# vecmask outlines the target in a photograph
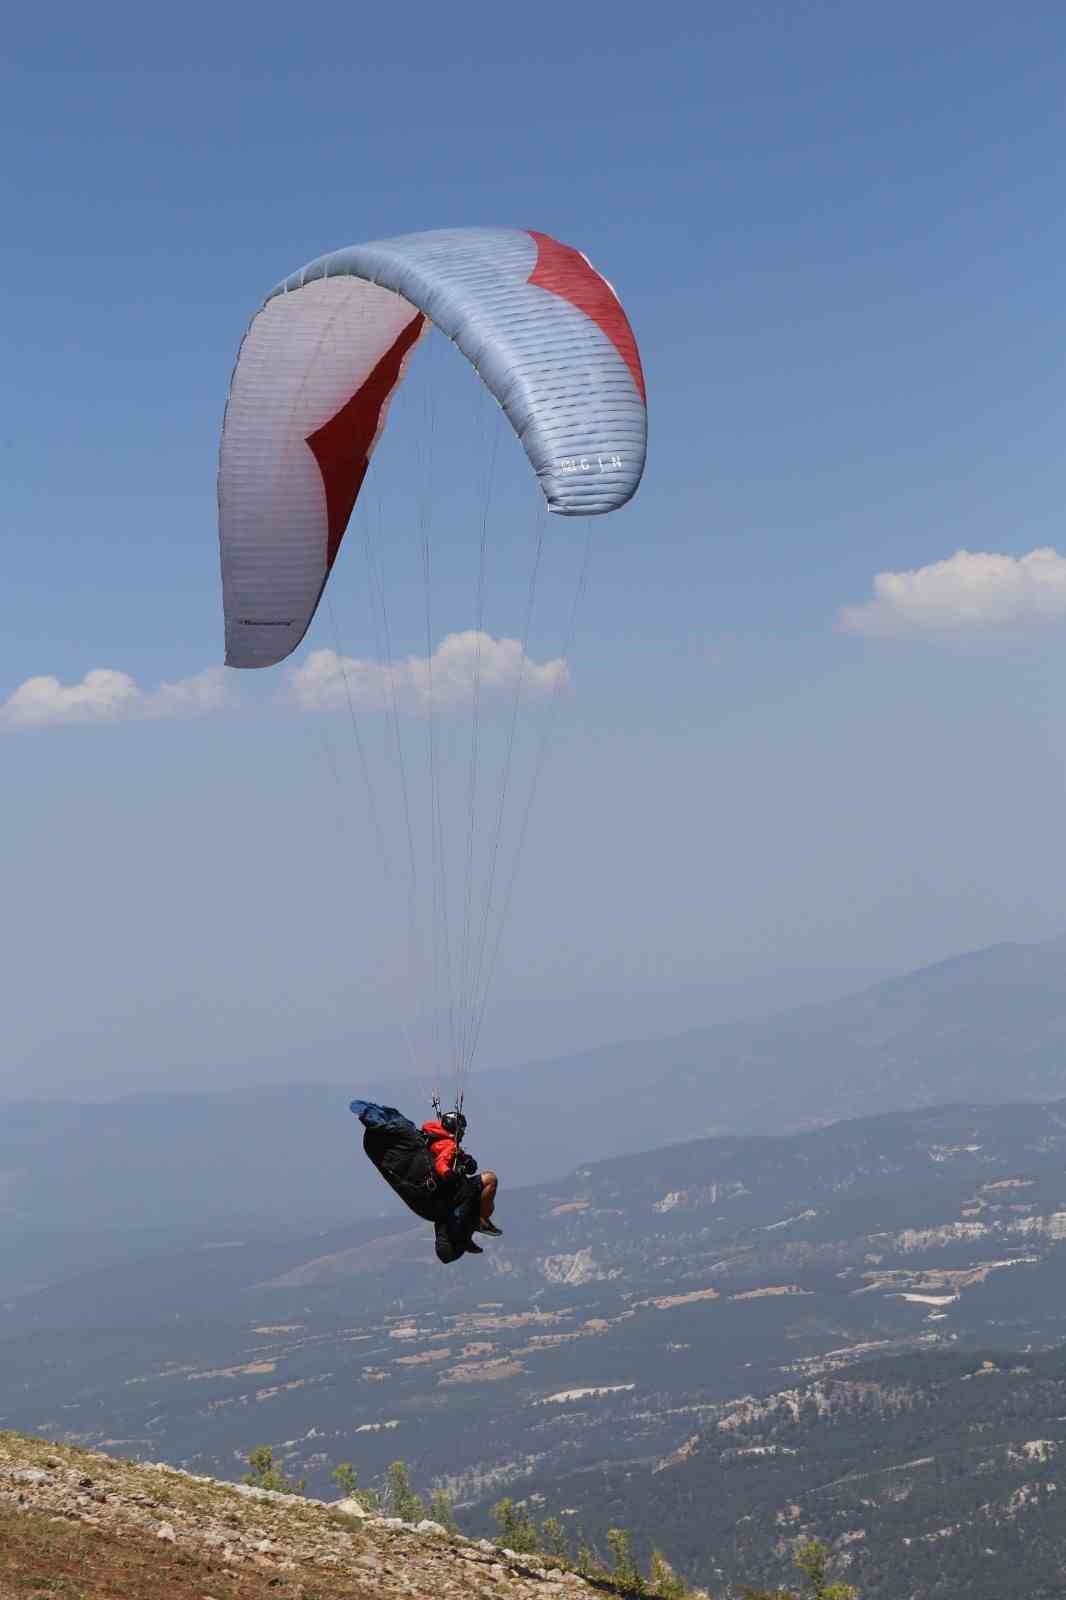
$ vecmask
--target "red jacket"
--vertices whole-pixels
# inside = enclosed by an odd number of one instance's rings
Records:
[[[456,1142],[439,1121],[430,1121],[422,1125],[422,1131],[429,1141],[429,1151],[434,1171],[437,1177],[442,1179],[453,1176],[453,1165],[457,1149]]]

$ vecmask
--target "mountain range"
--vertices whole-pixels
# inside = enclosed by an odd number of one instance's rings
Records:
[[[948,1103],[1053,1098],[1066,1092],[1066,937],[1039,944],[1001,944],[883,982],[848,998],[660,1039],[616,1044],[515,1070],[478,1073],[469,1085],[470,1147],[511,1186],[561,1176],[582,1162],[654,1148],[702,1134],[791,1132],[877,1111]],[[384,1082],[354,1062],[349,1082],[202,1094],[140,1096],[92,1106],[27,1100],[5,1105],[0,1130],[0,1238],[8,1294],[38,1287],[95,1262],[238,1234],[266,1238],[362,1216],[389,1216],[380,1184],[362,1159],[346,1101],[356,1094],[398,1105],[416,1118],[428,1113],[429,1082]]]
[[[485,1241],[485,1256],[441,1269],[424,1223],[386,1233],[372,1222],[277,1241],[228,1239],[98,1270],[7,1303],[0,1319],[0,1425],[225,1477],[238,1477],[252,1448],[269,1443],[285,1470],[323,1494],[339,1461],[353,1461],[363,1483],[378,1483],[390,1460],[405,1458],[419,1487],[449,1489],[470,1533],[490,1531],[490,1506],[505,1493],[602,1544],[607,1526],[629,1526],[645,1559],[653,1538],[688,1575],[717,1588],[735,1571],[786,1581],[792,1527],[831,1539],[839,1557],[865,1539],[864,1593],[882,1600],[948,1593],[940,1528],[958,1528],[959,1549],[1009,1551],[1015,1490],[1055,1480],[1050,1463],[1024,1454],[1032,1441],[1058,1441],[1056,1379],[1014,1393],[984,1441],[960,1384],[968,1371],[1026,1377],[1035,1357],[1066,1340],[1066,1101],[993,1106],[965,1105],[883,1114],[789,1135],[724,1135],[603,1161],[508,1196],[503,1239]],[[880,1514],[930,1455],[939,1465],[915,1484],[914,1535]],[[822,1490],[858,1471],[865,1451],[882,1476],[861,1507]],[[1041,1583],[1066,1553],[1066,1525],[1032,1521],[1044,1548]],[[751,1517],[764,1542],[745,1541]]]

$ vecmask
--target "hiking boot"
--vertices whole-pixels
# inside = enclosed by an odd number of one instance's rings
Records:
[[[476,1226],[474,1231],[491,1236],[496,1237],[502,1236],[503,1230],[498,1227],[490,1220],[485,1219],[479,1222]]]

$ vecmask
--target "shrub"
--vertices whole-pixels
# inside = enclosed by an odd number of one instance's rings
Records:
[[[587,1578],[605,1576],[604,1569],[594,1550],[583,1540],[579,1546],[576,1563],[577,1569],[580,1575]]]
[[[659,1550],[653,1550],[651,1558],[649,1580],[651,1590],[658,1600],[686,1600],[691,1592],[688,1585],[675,1571],[665,1556]]]
[[[444,1489],[438,1488],[433,1494],[429,1503],[429,1517],[451,1533],[458,1533],[458,1527],[455,1517],[452,1499]]]
[[[569,1560],[569,1542],[563,1526],[560,1520],[554,1517],[549,1517],[544,1520],[541,1529],[542,1546],[545,1552],[562,1560]]]
[[[421,1497],[412,1489],[406,1464],[402,1461],[395,1461],[388,1467],[386,1477],[386,1503],[391,1514],[405,1521],[417,1521],[426,1517],[426,1509]]]
[[[293,1480],[289,1479],[280,1463],[275,1463],[272,1448],[268,1446],[255,1447],[248,1455],[247,1460],[250,1470],[243,1480],[248,1485],[272,1491],[301,1495],[305,1493],[306,1479]]]
[[[511,1498],[504,1498],[491,1509],[499,1531],[499,1543],[519,1553],[534,1553],[540,1549],[540,1536],[536,1525],[526,1511]]]
[[[795,1552],[794,1563],[804,1577],[807,1600],[858,1600],[858,1591],[850,1584],[829,1581],[830,1552],[827,1546],[815,1539],[801,1544]],[[780,1589],[773,1592],[745,1587],[741,1592],[744,1600],[792,1600],[790,1593]]]
[[[342,1462],[333,1471],[331,1476],[345,1498],[355,1498],[365,1510],[370,1511],[377,1509],[378,1497],[374,1491],[369,1489],[358,1489],[358,1475],[350,1462]]]
[[[811,1540],[800,1546],[794,1557],[795,1565],[804,1575],[811,1600],[857,1600],[857,1591],[851,1585],[829,1581],[828,1574],[831,1556],[828,1547],[818,1541]]]
[[[606,1534],[606,1540],[613,1559],[613,1567],[611,1575],[615,1581],[625,1589],[636,1595],[644,1595],[647,1591],[647,1587],[633,1556],[631,1544],[631,1537],[628,1531],[620,1528],[609,1528]]]

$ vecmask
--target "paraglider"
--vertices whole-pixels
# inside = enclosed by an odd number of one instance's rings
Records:
[[[467,1121],[461,1112],[446,1112],[419,1128],[395,1108],[353,1099],[350,1108],[364,1126],[364,1151],[385,1180],[415,1214],[435,1224],[435,1247],[438,1260],[447,1265],[465,1254],[483,1253],[473,1238],[475,1231],[498,1238],[502,1232],[492,1221],[497,1185],[495,1172],[479,1173],[477,1161],[461,1147]]]
[[[645,381],[634,335],[614,289],[579,251],[533,229],[474,227],[410,234],[342,249],[315,260],[274,288],[246,331],[232,379],[220,447],[218,491],[226,663],[237,668],[269,667],[300,646],[323,596],[395,395],[418,343],[435,326],[464,354],[514,429],[552,514],[594,518],[625,505],[640,484],[646,449]],[[456,1116],[478,1041],[547,740],[542,734],[508,872],[502,864],[501,839],[512,780],[518,710],[534,691],[555,697],[566,680],[566,651],[538,667],[526,648],[544,532],[538,535],[521,639],[491,638],[482,624],[487,498],[481,528],[476,627],[440,640],[431,629],[429,535],[424,528],[425,657],[394,665],[381,585],[385,661],[348,661],[338,652],[315,652],[300,670],[308,693],[332,674],[342,681],[381,855],[382,810],[401,818],[412,988],[432,991],[432,1006],[454,1076]],[[441,1260],[480,1250],[471,1237],[476,1227],[490,1234],[495,1177],[461,1168],[461,1135],[445,1155],[441,1117],[436,1138],[392,1109],[357,1100],[369,1157],[407,1205],[436,1224]],[[462,870],[449,878],[436,713],[461,702],[472,710],[468,778],[458,786]],[[360,686],[374,683],[391,715],[395,749],[386,777],[398,787],[395,806],[375,806],[355,715]],[[497,790],[479,807],[483,691],[491,682],[511,689],[511,713],[501,736]],[[424,844],[416,839],[414,782],[401,732],[399,699],[405,688],[425,715],[427,796]],[[482,869],[476,857],[477,821],[487,832]],[[429,943],[433,958],[420,969],[416,957]],[[573,608],[584,586],[588,541]]]

